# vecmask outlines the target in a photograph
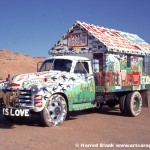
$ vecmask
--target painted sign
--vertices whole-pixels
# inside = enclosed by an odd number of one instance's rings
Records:
[[[140,76],[139,72],[132,72],[133,82],[133,84],[139,84],[140,80]]]
[[[87,46],[88,42],[88,36],[86,35],[89,35],[85,32],[79,32],[81,33],[77,33],[69,34],[68,37],[68,47],[82,47]]]
[[[150,84],[150,76],[142,76],[141,80],[141,84]]]
[[[30,115],[29,109],[15,109],[7,108],[3,108],[3,115],[10,116],[20,116],[23,117],[21,116],[29,117]]]

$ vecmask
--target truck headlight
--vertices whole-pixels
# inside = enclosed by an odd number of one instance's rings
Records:
[[[32,95],[33,94],[35,94],[39,92],[40,91],[40,87],[36,86],[38,85],[33,85],[31,88]]]

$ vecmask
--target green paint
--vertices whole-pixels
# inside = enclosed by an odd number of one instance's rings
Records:
[[[82,103],[78,104],[73,104],[73,106],[72,110],[82,110],[91,108],[95,108],[96,106],[96,104],[90,103]]]
[[[81,83],[80,85],[74,85],[72,88],[72,90],[69,90],[64,93],[68,96],[67,97],[69,102],[69,110],[72,110],[73,109],[73,105],[76,104],[87,103],[91,102],[89,103],[93,102],[93,101],[95,98],[95,87],[94,80],[89,83],[84,83],[86,84]],[[77,108],[79,111],[80,107],[80,105],[76,105],[79,106],[79,108]]]

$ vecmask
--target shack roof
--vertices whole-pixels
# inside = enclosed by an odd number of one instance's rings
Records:
[[[62,39],[57,42],[53,48],[49,50],[49,53],[53,54],[60,53],[67,53],[67,48],[70,54],[71,53],[81,53],[92,52],[96,52],[95,48],[92,49],[89,45],[91,42],[89,44],[89,38],[87,41],[87,45],[85,44],[81,44],[80,42],[80,46],[77,45],[68,45],[69,35],[70,34],[75,33],[76,35],[79,31],[78,32],[79,27],[83,33],[88,33],[88,37],[93,37],[102,45],[104,46],[103,51],[117,52],[124,53],[136,54],[141,55],[150,55],[150,45],[141,38],[138,35],[125,32],[116,30],[114,29],[105,28],[101,26],[97,26],[92,24],[89,24],[84,22],[76,21],[76,22],[68,31],[62,38]],[[78,47],[78,49],[77,51],[73,51],[74,47],[75,48]],[[79,40],[83,38],[84,37],[79,37],[80,35],[77,37],[81,38],[77,40]],[[79,46],[81,48],[81,52],[79,49]],[[86,35],[81,35],[84,36]]]

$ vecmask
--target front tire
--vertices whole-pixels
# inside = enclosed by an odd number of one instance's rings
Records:
[[[133,116],[133,117],[137,116],[141,113],[142,105],[142,99],[141,94],[137,91],[133,92],[132,92],[127,95],[126,100],[126,106],[127,112],[129,116]]]
[[[53,126],[59,126],[63,123],[66,118],[67,114],[67,104],[65,99],[62,95],[58,94],[55,94],[53,95],[48,99],[44,108],[42,112],[41,113],[41,117],[43,125],[46,126],[50,127]]]

